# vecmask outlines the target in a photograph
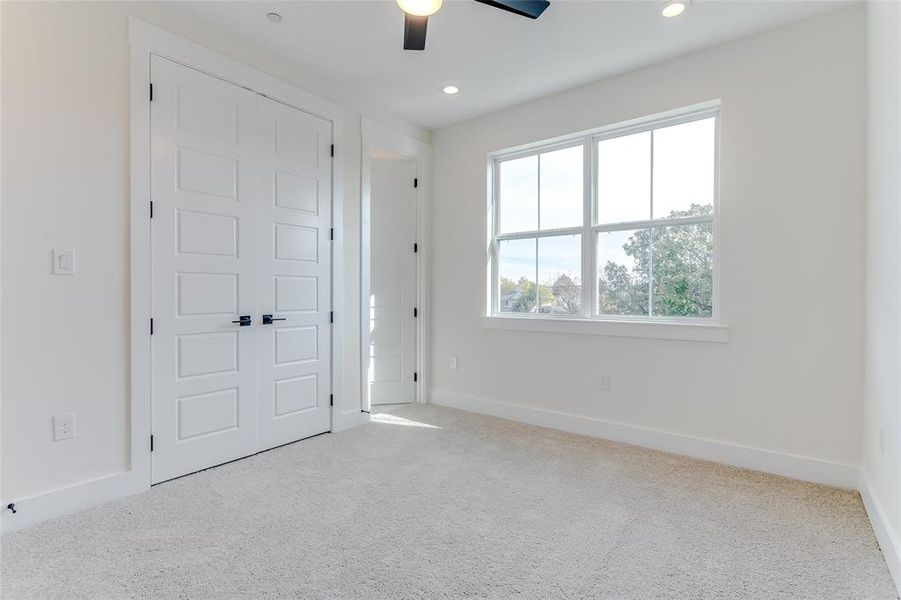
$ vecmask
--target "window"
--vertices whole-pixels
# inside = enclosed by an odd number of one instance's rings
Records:
[[[491,315],[539,318],[554,317],[613,320],[712,322],[717,316],[715,222],[717,187],[717,145],[718,107],[709,107],[617,126],[549,144],[500,153],[492,157]]]

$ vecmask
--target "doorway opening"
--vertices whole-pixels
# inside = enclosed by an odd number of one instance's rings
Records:
[[[425,143],[371,121],[364,120],[363,166],[361,332],[362,391],[364,410],[383,412],[394,407],[424,402],[423,352],[426,341],[427,305],[426,282],[422,268],[426,249],[422,223],[428,223],[426,185],[422,175],[427,172],[428,149]]]
[[[416,332],[418,319],[416,257],[418,250],[416,231],[416,190],[418,186],[415,161],[386,150],[376,152],[371,161],[370,196],[370,226],[369,361],[367,376],[370,404],[373,408],[416,403],[416,385],[418,378],[416,359],[417,351]]]

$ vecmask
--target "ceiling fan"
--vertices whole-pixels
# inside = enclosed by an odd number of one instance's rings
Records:
[[[436,12],[441,8],[443,0],[396,0],[400,8],[405,12],[404,45],[404,50],[424,50],[425,44],[428,17]],[[478,2],[533,19],[537,19],[549,5],[549,0],[475,0]]]

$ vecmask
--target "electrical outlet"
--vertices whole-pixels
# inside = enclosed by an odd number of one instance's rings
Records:
[[[75,426],[75,413],[65,413],[67,414],[56,415],[53,417],[54,437],[54,441],[59,441],[75,437],[76,433]]]
[[[75,258],[74,251],[68,250],[52,249],[52,255],[53,259],[52,272],[55,275],[75,275]]]
[[[885,434],[884,427],[880,427],[878,433],[878,449],[880,456],[885,456]]]
[[[596,377],[596,387],[598,391],[606,391],[610,389],[610,382],[609,375],[603,374]]]
[[[450,369],[455,370],[458,368],[458,361],[456,356],[451,356],[450,359]]]

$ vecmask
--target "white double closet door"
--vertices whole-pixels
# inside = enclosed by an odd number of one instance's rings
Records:
[[[330,322],[332,123],[156,55],[151,62],[152,318],[152,481],[159,482],[330,430],[331,335]]]

